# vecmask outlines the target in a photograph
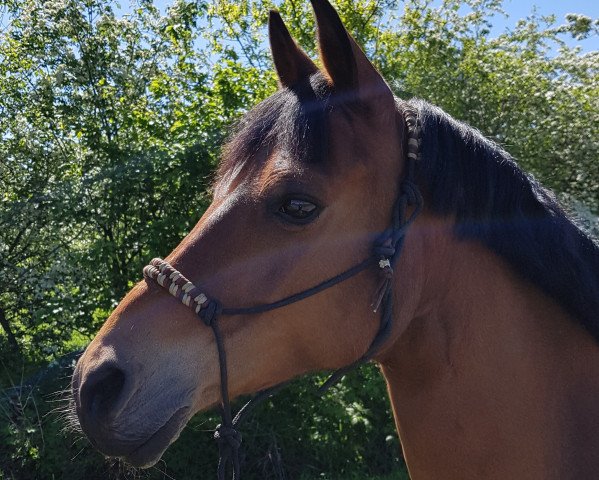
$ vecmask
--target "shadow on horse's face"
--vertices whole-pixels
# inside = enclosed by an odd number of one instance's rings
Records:
[[[271,46],[283,89],[249,115],[225,151],[212,202],[202,219],[166,259],[211,297],[228,307],[259,305],[283,298],[335,275],[369,256],[373,238],[386,228],[400,175],[401,127],[397,121],[394,100],[387,86],[337,20],[316,9],[325,74],[318,71],[290,39],[278,16],[271,20]],[[120,456],[135,465],[150,465],[157,461],[193,414],[220,402],[218,354],[211,331],[192,312],[153,283],[140,282],[119,305],[79,361],[72,383],[80,423],[93,444],[107,455]],[[361,356],[378,328],[378,316],[369,308],[376,273],[369,271],[298,303],[266,313],[222,318],[221,324],[228,361],[230,396],[251,393],[309,371],[342,367]],[[324,124],[301,123],[292,113],[309,105],[313,101],[322,107]],[[271,130],[243,159],[239,153],[269,121]],[[325,140],[316,146],[318,161],[299,155],[313,135]],[[300,131],[289,139],[284,136],[289,129]]]

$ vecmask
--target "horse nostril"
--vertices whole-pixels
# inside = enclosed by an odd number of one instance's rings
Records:
[[[114,366],[106,366],[99,369],[88,377],[83,383],[80,388],[80,398],[82,409],[85,415],[96,421],[100,421],[113,413],[123,390],[126,377],[124,372],[120,369]]]

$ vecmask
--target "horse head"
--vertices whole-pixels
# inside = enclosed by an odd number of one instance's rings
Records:
[[[271,12],[269,24],[270,45],[281,88],[247,114],[224,147],[211,204],[197,224],[166,260],[207,296],[230,308],[268,304],[307,289],[352,267],[360,260],[371,257],[376,238],[388,228],[404,170],[405,124],[389,87],[342,24],[336,12],[326,0],[313,0],[322,65],[320,70],[292,38],[278,13]],[[210,328],[154,282],[147,279],[137,284],[123,299],[79,360],[73,378],[74,399],[81,426],[94,445],[106,455],[122,457],[131,464],[145,467],[156,462],[193,414],[223,402],[218,347]],[[379,328],[379,315],[370,307],[380,276],[375,264],[349,279],[298,302],[265,312],[221,317],[219,325],[227,361],[227,386],[230,397],[256,392],[311,371],[342,368],[363,356]],[[417,268],[406,261],[402,271]],[[417,287],[406,283],[405,292]],[[409,308],[410,301],[403,299],[404,308]]]

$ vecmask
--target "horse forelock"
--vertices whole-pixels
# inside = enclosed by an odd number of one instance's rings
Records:
[[[283,152],[286,156],[303,163],[321,163],[326,155],[328,126],[326,121],[330,108],[329,101],[331,89],[324,75],[318,73],[292,87],[279,90],[244,115],[234,127],[222,150],[221,160],[217,175],[217,182],[232,172],[241,168],[247,170],[263,161],[269,155],[258,155],[262,151],[270,152],[275,149]]]

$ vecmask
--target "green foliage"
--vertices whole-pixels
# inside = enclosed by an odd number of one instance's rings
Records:
[[[240,115],[276,89],[266,38],[267,10],[277,6],[300,44],[315,58],[314,22],[308,2],[261,0],[175,1],[164,15],[147,0],[132,4],[127,15],[118,14],[110,0],[0,0],[0,377],[0,478],[165,478],[161,471],[178,479],[212,476],[217,454],[208,431],[217,421],[208,414],[196,417],[154,470],[128,473],[123,466],[105,461],[84,441],[62,430],[50,392],[68,387],[68,368],[41,380],[33,375],[41,366],[85,345],[126,291],[140,276],[140,269],[151,256],[168,253],[194,225],[210,201],[209,188],[221,144],[231,125]],[[599,20],[569,13],[563,24],[533,14],[497,38],[489,33],[494,16],[502,14],[502,0],[447,0],[437,7],[427,0],[336,0],[342,19],[401,97],[424,97],[497,141],[570,205],[589,231],[599,233],[599,51],[584,54],[562,42],[565,35],[580,39],[598,36]],[[403,478],[399,447],[392,423],[383,382],[374,367],[346,379],[322,401],[313,394],[320,377],[299,380],[252,419],[246,430],[250,478],[317,478]]]

